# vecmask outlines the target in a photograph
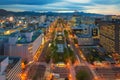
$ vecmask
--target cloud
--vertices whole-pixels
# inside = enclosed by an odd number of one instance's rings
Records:
[[[31,5],[41,5],[48,4],[61,1],[62,0],[0,0],[0,5],[9,5],[18,4]]]
[[[114,5],[119,4],[120,4],[120,0],[91,0],[91,2],[98,4],[111,5],[116,4]]]
[[[40,5],[27,5],[21,4],[7,5],[2,5],[0,6],[1,8],[10,10],[15,11],[20,11],[18,10],[23,11],[27,11],[25,10],[34,11],[42,11],[40,10],[44,11],[48,10],[49,11],[63,11],[61,10],[66,11],[72,11],[76,10],[83,11],[84,9],[83,5],[84,7],[86,4],[84,5],[74,4],[76,3],[72,4],[74,3],[61,2],[57,2],[55,3]]]
[[[120,15],[120,11],[118,9],[116,5],[106,5],[108,6],[104,5],[100,5],[96,4],[95,6],[88,6],[84,7],[87,9],[85,11],[90,13],[94,13],[105,14],[114,14],[112,15],[116,14]]]
[[[14,11],[39,11],[43,10],[41,11],[63,11],[61,10],[66,11],[72,11],[77,10],[85,12],[95,13],[110,14],[119,14],[120,12],[120,8],[119,10],[120,4],[120,0],[106,0],[108,1],[102,0],[1,0],[0,3],[0,8],[3,9]]]
[[[62,2],[56,2],[58,3],[47,4],[42,7],[46,7],[44,8],[49,7],[51,7],[56,9],[60,8],[59,9],[61,8],[65,10],[71,10],[69,11],[74,10],[84,10],[84,7],[83,6],[87,5],[85,4],[86,5],[80,4],[82,5],[74,3]]]
[[[65,1],[73,3],[88,3],[92,0],[65,0]]]

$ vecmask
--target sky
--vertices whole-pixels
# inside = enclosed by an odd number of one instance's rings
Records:
[[[37,12],[42,11],[51,11],[64,12],[68,11],[66,12],[72,12],[76,10],[82,12],[92,13],[107,14],[112,15],[110,14],[115,15],[120,15],[120,0],[0,0],[0,9],[4,9],[6,10],[18,12],[21,11],[39,11]]]

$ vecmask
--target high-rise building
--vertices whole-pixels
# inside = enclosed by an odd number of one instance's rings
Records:
[[[104,21],[99,23],[100,29],[100,44],[108,51],[106,52],[113,53],[119,53],[120,55],[120,24],[119,20],[113,20],[115,21],[111,21],[107,22],[109,21]]]
[[[21,66],[21,58],[17,57],[10,57],[4,56],[0,56],[0,80],[21,80],[21,79],[20,75],[22,71]]]

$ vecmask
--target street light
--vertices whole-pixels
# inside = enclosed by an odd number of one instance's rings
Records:
[[[68,76],[69,80],[72,80],[72,75],[70,73]]]
[[[94,79],[95,80],[99,80],[99,79],[96,75]]]
[[[26,80],[27,74],[26,73],[22,73],[21,76],[21,80]]]
[[[21,64],[21,68],[24,69],[25,69],[25,65],[23,61]]]

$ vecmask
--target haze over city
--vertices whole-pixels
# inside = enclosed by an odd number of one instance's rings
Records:
[[[37,12],[44,11],[51,11],[66,12],[73,12],[75,10],[82,12],[93,13],[104,14],[115,15],[119,15],[120,13],[120,8],[119,10],[120,4],[120,0],[106,0],[108,1],[104,0],[1,0],[0,3],[0,8],[3,9],[10,11],[20,12],[23,11],[39,11]]]

